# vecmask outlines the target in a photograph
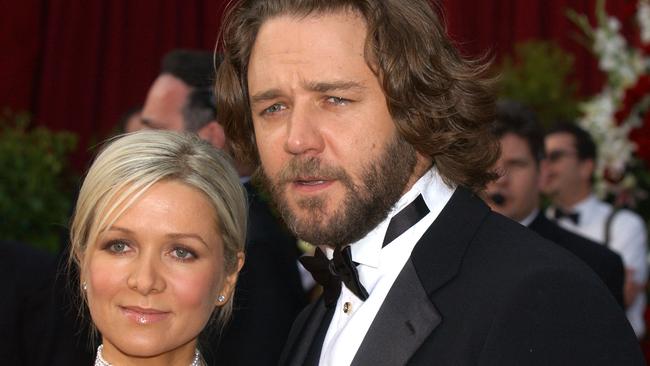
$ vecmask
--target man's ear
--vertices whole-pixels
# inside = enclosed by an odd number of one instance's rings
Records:
[[[547,184],[549,173],[549,167],[547,159],[541,159],[538,163],[538,175],[537,188],[542,191]]]
[[[586,159],[579,162],[579,173],[582,178],[587,180],[591,179],[592,176],[594,172],[595,167],[595,163],[593,159]]]
[[[208,123],[200,129],[199,128],[198,134],[200,138],[209,142],[215,147],[219,149],[224,149],[226,141],[225,133],[223,127],[215,120]]]

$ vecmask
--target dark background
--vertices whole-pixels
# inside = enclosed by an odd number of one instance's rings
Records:
[[[69,130],[79,134],[78,152],[74,155],[75,167],[82,168],[90,156],[89,148],[110,134],[122,114],[130,108],[143,102],[148,88],[157,74],[161,57],[172,48],[197,48],[213,50],[218,33],[221,14],[227,2],[214,0],[0,0],[0,108],[9,107],[14,111],[29,111],[36,123],[57,130]],[[575,77],[579,84],[581,96],[599,91],[603,78],[592,55],[574,38],[580,32],[566,16],[566,10],[570,8],[580,13],[594,14],[595,0],[442,0],[439,6],[447,21],[449,33],[466,55],[476,56],[487,53],[497,59],[511,51],[516,42],[533,39],[553,40],[575,56]],[[609,14],[618,15],[630,10],[628,1],[617,0],[608,2]]]

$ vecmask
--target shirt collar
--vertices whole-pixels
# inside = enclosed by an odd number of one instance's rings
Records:
[[[598,198],[592,193],[584,199],[576,204],[574,206],[572,210],[573,212],[578,213],[582,215],[587,213],[596,208],[598,204]]]
[[[526,217],[520,221],[518,222],[522,225],[525,226],[529,226],[534,220],[537,216],[539,212],[539,210],[540,209],[536,208]]]

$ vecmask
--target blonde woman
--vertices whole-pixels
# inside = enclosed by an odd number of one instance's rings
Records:
[[[216,326],[222,326],[231,313],[233,294],[238,273],[243,264],[246,223],[246,204],[245,193],[234,170],[223,154],[196,137],[171,132],[144,131],[112,140],[98,156],[89,170],[81,189],[71,228],[71,260],[79,269],[81,298],[88,309],[94,326],[101,336],[102,344],[98,347],[95,365],[204,365],[197,341],[199,336],[209,322],[214,321]]]

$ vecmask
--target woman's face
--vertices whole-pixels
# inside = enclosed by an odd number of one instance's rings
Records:
[[[207,198],[202,192],[176,181],[163,181],[153,185],[106,230],[100,235],[95,243],[90,243],[82,259],[82,280],[86,282],[88,303],[93,322],[102,334],[105,359],[117,365],[124,356],[149,357],[169,357],[171,353],[192,354],[199,334],[208,321],[215,307],[226,303],[234,287],[237,274],[226,276],[224,270],[223,245],[214,210]],[[225,301],[218,301],[219,294],[225,296]]]

